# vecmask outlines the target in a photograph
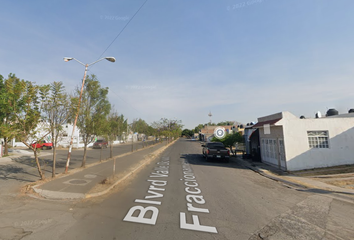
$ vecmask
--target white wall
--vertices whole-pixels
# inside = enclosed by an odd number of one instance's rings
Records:
[[[69,147],[72,133],[73,127],[73,125],[71,124],[64,124],[63,126],[62,124],[63,130],[62,129],[61,134],[58,139],[58,146],[65,147]],[[79,136],[80,135],[80,131],[78,127],[76,126],[74,131],[73,144],[73,148],[79,148],[83,146],[83,144],[80,144],[80,140],[81,140]]]
[[[30,136],[27,140],[27,143],[31,144],[32,143],[36,141],[37,141],[38,138],[42,138],[44,135],[44,140],[49,141],[51,141],[51,134],[48,134],[49,130],[49,124],[48,124],[45,122],[39,122],[35,130],[35,134],[36,133],[34,138],[30,138]],[[10,145],[13,147],[26,147],[26,145],[22,142],[16,142],[16,139],[12,139]]]
[[[283,130],[282,126],[271,126],[270,128],[270,132],[269,134],[265,134],[264,127],[260,128],[259,132],[261,149],[261,154],[262,162],[281,168],[282,166],[279,157],[279,148],[278,143],[280,139],[284,139]],[[268,158],[266,152],[271,153],[269,157]],[[268,140],[269,145],[263,144]],[[266,147],[267,146],[271,149],[267,149]],[[272,143],[271,145],[269,142],[270,140]],[[283,166],[284,171],[285,170],[285,166]]]
[[[290,115],[286,115],[276,125],[283,125],[283,129],[287,168],[290,171],[305,169],[317,168],[349,164],[354,164],[354,113],[352,117],[341,118],[337,117],[333,118],[331,117],[315,119],[300,119]],[[328,131],[329,139],[329,148],[310,148],[308,141],[307,131]]]
[[[129,143],[130,141],[131,143],[133,138],[133,142],[137,142],[138,140],[138,135],[136,134],[129,134],[126,141]]]

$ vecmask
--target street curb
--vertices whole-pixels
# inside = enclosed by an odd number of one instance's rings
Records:
[[[122,181],[129,177],[131,175],[145,165],[155,159],[159,154],[155,155],[157,151],[164,151],[168,147],[175,143],[178,140],[176,140],[164,146],[162,146],[150,154],[154,155],[154,157],[148,160],[146,160],[131,172],[119,179],[111,186],[107,189],[103,191],[95,193],[90,194],[86,194],[66,192],[60,192],[40,189],[39,187],[44,184],[52,180],[68,176],[75,173],[82,171],[85,169],[95,166],[99,164],[129,155],[136,152],[156,146],[157,145],[153,145],[130,152],[115,156],[112,158],[107,159],[101,162],[93,163],[88,165],[84,168],[73,169],[73,170],[65,174],[61,174],[55,178],[45,182],[42,182],[31,187],[34,191],[42,197],[48,200],[75,200],[96,197],[101,196],[107,193],[111,190]],[[31,194],[27,194],[27,195],[32,197]]]
[[[250,169],[259,174],[272,180],[284,183],[290,187],[303,188],[300,190],[307,189],[316,189],[328,192],[335,193],[343,194],[348,195],[353,195],[354,197],[354,193],[342,191],[338,191],[331,189],[327,189],[323,188],[299,181],[299,180],[296,182],[284,179],[280,177],[275,176],[272,174],[267,173],[263,170],[257,167],[250,166],[247,162],[247,164],[241,164],[244,166]],[[245,161],[243,160],[242,160],[243,162]]]
[[[134,169],[132,171],[116,181],[112,186],[108,187],[109,188],[100,192],[89,194],[85,194],[85,198],[89,198],[101,196],[108,193],[110,191],[116,186],[123,181],[128,178],[137,171],[144,166],[154,160],[164,151],[169,147],[173,145],[177,140],[174,141],[158,149],[152,153],[150,153],[154,156],[152,158],[144,161],[144,162]],[[159,152],[157,155],[156,152]]]
[[[81,199],[85,197],[85,195],[80,193],[61,192],[45,190],[37,188],[42,184],[38,185],[36,185],[31,188],[38,194],[47,199],[54,200],[59,200],[66,199],[64,200],[71,199],[69,200]],[[65,194],[65,198],[61,197]]]
[[[84,168],[80,167],[76,168],[71,170],[66,173],[58,173],[55,178],[45,178],[46,182],[41,182],[43,180],[39,180],[31,184],[35,184],[39,182],[41,183],[38,184],[34,186],[39,186],[43,184],[59,178],[65,177],[70,175],[84,170],[106,162],[109,161],[123,157],[140,151],[146,149],[156,146],[157,145],[152,145],[147,147],[146,147],[136,150],[132,152],[122,153],[124,154],[117,155],[112,158],[103,159],[103,160],[89,164],[87,164]]]

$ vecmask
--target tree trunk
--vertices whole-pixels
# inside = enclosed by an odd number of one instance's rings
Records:
[[[85,168],[86,160],[87,149],[87,145],[85,143],[84,147],[84,151],[82,163],[81,167]]]
[[[110,158],[114,157],[113,156],[113,140],[110,145]]]
[[[53,145],[53,155],[52,170],[52,178],[55,178],[56,176],[55,172],[56,168],[56,148],[54,144]]]
[[[9,138],[4,138],[4,155],[8,155],[8,141],[7,143],[8,139]]]
[[[35,160],[37,165],[38,172],[40,177],[40,180],[44,180],[45,178],[44,173],[42,172],[38,157],[36,149],[34,151]]]
[[[102,160],[102,155],[103,145],[100,150],[100,163]]]
[[[86,136],[85,135],[84,142],[84,151],[82,163],[81,167],[85,168],[86,162],[87,148],[88,137]]]

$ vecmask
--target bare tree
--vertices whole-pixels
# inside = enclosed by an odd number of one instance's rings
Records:
[[[54,82],[49,85],[45,85],[40,87],[40,94],[42,102],[41,105],[42,119],[48,123],[49,125],[51,136],[51,140],[53,144],[53,151],[52,174],[52,178],[56,177],[55,176],[56,162],[56,151],[59,137],[62,131],[62,126],[67,120],[71,112],[69,107],[69,97],[65,92],[65,88],[62,82]]]

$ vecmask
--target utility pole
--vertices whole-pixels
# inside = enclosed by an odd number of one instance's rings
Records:
[[[74,60],[81,64],[81,65],[85,66],[84,76],[82,81],[81,92],[80,90],[80,95],[77,107],[76,114],[73,126],[72,132],[67,159],[66,165],[64,173],[67,173],[68,171],[71,155],[74,134],[80,108],[80,106],[82,95],[86,77],[87,71],[89,66],[94,64],[104,59],[105,59],[111,62],[115,62],[115,58],[113,57],[108,57],[102,58],[90,64],[85,64],[74,58],[70,57],[65,57],[64,60],[66,62],[73,60]]]
[[[68,152],[66,165],[64,174],[65,173],[69,172],[68,171],[69,166],[71,157],[71,153],[72,149],[73,141],[75,130],[76,125],[78,117],[80,106],[83,90],[85,82],[86,75],[88,66],[88,64],[86,64],[85,67],[84,77],[83,77],[81,90],[80,93],[79,99],[77,107],[76,114],[73,126],[69,148]]]

